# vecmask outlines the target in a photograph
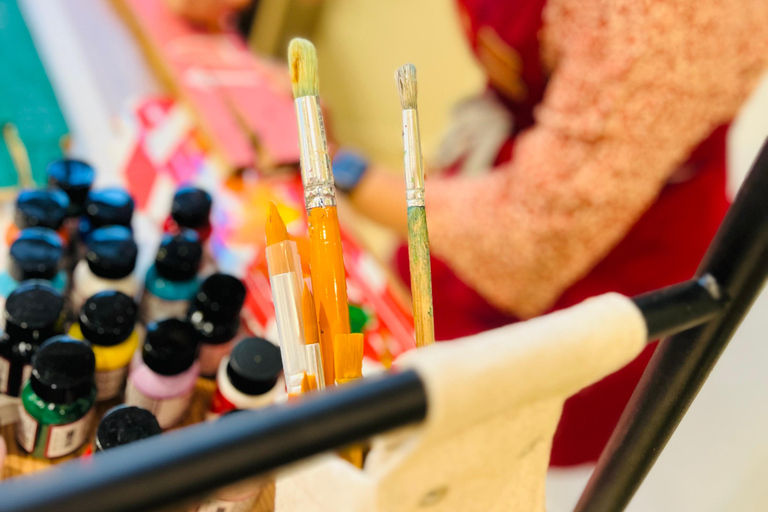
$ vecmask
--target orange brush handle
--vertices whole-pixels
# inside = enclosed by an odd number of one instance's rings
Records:
[[[350,328],[346,281],[337,211],[335,207],[319,207],[309,210],[310,269],[312,285],[316,308],[318,312],[323,309],[327,317],[328,327],[320,326],[320,343],[322,352],[325,382],[334,383],[334,361],[333,334],[350,334]]]

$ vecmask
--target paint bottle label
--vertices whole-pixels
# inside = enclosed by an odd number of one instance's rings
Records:
[[[18,444],[27,452],[31,454],[34,450],[39,424],[32,416],[28,414],[21,404],[19,404],[20,412],[20,416],[19,421],[16,427],[16,436]]]
[[[197,510],[197,512],[248,512],[252,511],[256,503],[257,495],[253,495],[242,500],[236,501],[227,501],[215,499],[203,503]]]
[[[64,425],[51,425],[49,428],[45,451],[45,458],[58,458],[69,454],[80,448],[86,441],[91,425],[94,412],[93,407],[84,417],[72,423]]]
[[[160,426],[164,429],[175,425],[183,418],[187,411],[191,401],[192,395],[191,391],[181,396],[165,399],[157,399],[148,397],[136,388],[132,381],[129,380],[126,390],[125,397],[125,403],[128,405],[137,406],[146,409],[154,414]]]
[[[6,358],[0,357],[0,393],[6,394],[8,390],[10,370],[11,364]]]
[[[145,325],[153,321],[158,321],[170,318],[185,318],[191,303],[189,300],[167,300],[159,297],[146,290],[142,298],[140,309],[142,321]]]
[[[126,380],[128,370],[128,366],[114,370],[106,371],[100,371],[95,373],[95,381],[97,389],[97,401],[109,400],[119,395]]]
[[[24,386],[31,376],[32,370],[32,365],[30,364],[25,364],[22,370],[22,376],[20,386],[20,391]]]

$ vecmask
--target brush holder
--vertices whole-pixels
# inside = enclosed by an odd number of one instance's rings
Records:
[[[327,455],[283,473],[277,480],[276,512],[415,512],[427,509],[431,512],[528,512],[545,510],[545,480],[552,440],[566,398],[624,366],[638,355],[646,345],[646,325],[641,312],[630,299],[618,294],[605,294],[568,309],[461,340],[435,345],[409,353],[397,366],[416,370],[426,385],[429,407],[426,421],[418,427],[403,429],[375,439],[362,471],[335,456]]]

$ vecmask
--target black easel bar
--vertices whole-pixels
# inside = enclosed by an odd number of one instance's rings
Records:
[[[596,469],[576,508],[576,512],[619,512],[624,510],[671,436],[716,362],[762,288],[768,274],[768,143],[766,143],[722,224],[698,271],[699,276],[711,275],[718,283],[720,291],[729,301],[722,315],[710,322],[665,340],[658,347],[599,461]]]
[[[694,279],[635,297],[633,301],[642,312],[647,325],[649,341],[656,340],[695,327],[715,318],[723,312],[727,301],[720,291],[717,281],[710,274],[703,277]]]
[[[268,472],[284,465],[358,441],[395,428],[422,421],[426,414],[426,392],[418,375],[412,370],[383,377],[368,378],[363,381],[303,398],[299,401],[256,411],[244,411],[210,422],[194,425],[176,432],[154,437],[96,454],[93,458],[70,461],[38,474],[16,479],[0,484],[0,509],[4,512],[143,512],[212,491],[223,485]]]

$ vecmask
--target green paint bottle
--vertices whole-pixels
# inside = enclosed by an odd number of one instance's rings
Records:
[[[91,428],[96,392],[94,380],[95,358],[91,348],[84,342],[63,335],[53,337],[41,345],[32,359],[32,373],[21,393],[21,415],[16,431],[17,442],[23,449],[37,458],[53,459],[71,454],[85,444]]]

